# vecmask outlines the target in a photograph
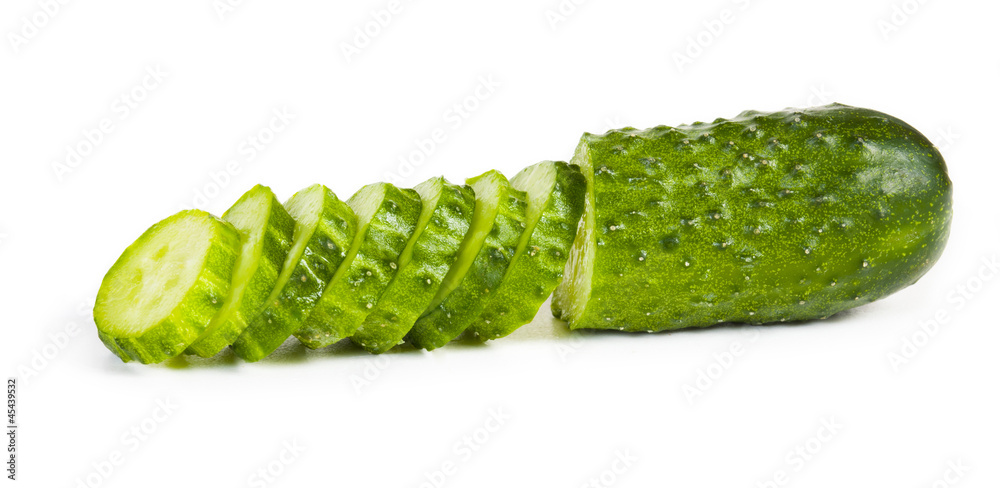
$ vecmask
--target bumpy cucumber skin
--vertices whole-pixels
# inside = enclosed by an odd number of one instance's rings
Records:
[[[507,336],[523,325],[531,322],[542,305],[562,279],[565,267],[585,203],[586,181],[578,166],[555,161],[556,180],[548,201],[537,223],[528,223],[528,229],[531,233],[525,249],[519,249],[495,293],[489,299],[482,314],[468,329],[474,337],[484,341]],[[515,176],[511,181],[515,186],[519,178]]]
[[[950,230],[952,188],[941,153],[921,134],[901,120],[876,111],[837,105],[769,113],[745,112],[736,118],[673,128],[662,126],[643,131],[628,128],[599,135],[585,134],[578,149],[584,171],[591,172],[596,209],[592,284],[584,312],[564,310],[556,304],[573,301],[557,295],[552,312],[568,319],[570,327],[648,331],[706,326],[721,322],[760,323],[821,318],[882,298],[917,281],[941,255]]]
[[[329,281],[344,259],[357,230],[357,220],[352,209],[330,190],[323,186],[324,200],[320,219],[289,280],[284,286],[274,303],[266,303],[264,307],[232,345],[235,354],[243,360],[253,362],[264,358],[275,350],[300,328],[322,295]]]
[[[386,352],[400,342],[433,299],[457,254],[461,243],[470,226],[475,204],[475,194],[470,186],[449,184],[441,178],[443,186],[431,218],[414,243],[412,251],[412,257],[408,264],[400,268],[390,284],[361,326],[352,337],[352,341],[374,354]]]
[[[350,266],[341,278],[330,283],[303,326],[295,332],[295,336],[308,347],[314,349],[327,346],[345,338],[351,337],[361,325],[395,274],[397,266],[396,262],[415,228],[422,206],[419,195],[413,189],[400,189],[388,183],[376,183],[385,186],[384,199],[365,230],[364,241],[352,261],[343,265]]]
[[[252,197],[253,193],[264,191],[269,195],[269,214],[261,244],[261,251],[256,270],[244,290],[239,309],[224,323],[219,325],[212,331],[207,330],[193,343],[188,347],[188,351],[203,357],[213,357],[234,342],[260,311],[275,285],[291,244],[295,222],[268,187],[257,185],[245,194],[233,207]],[[228,212],[221,217],[226,221]]]
[[[502,195],[498,212],[492,228],[476,258],[460,284],[440,304],[424,313],[417,321],[405,339],[416,347],[431,350],[443,346],[463,333],[481,313],[488,298],[500,283],[516,251],[521,234],[525,230],[526,194],[511,187],[505,178],[500,174],[506,195]],[[492,171],[475,178],[481,178],[496,172]],[[466,182],[471,185],[475,177]]]
[[[130,246],[125,251],[108,273],[108,277],[134,253],[140,249],[145,238],[157,232],[176,218],[191,214],[195,214],[211,222],[213,229],[212,241],[204,259],[198,278],[166,320],[145,331],[141,336],[127,337],[115,337],[102,330],[100,304],[104,301],[102,295],[107,292],[102,283],[93,313],[98,327],[98,336],[107,347],[125,362],[136,360],[143,364],[158,363],[180,354],[199,336],[221,306],[228,293],[233,269],[240,247],[240,236],[237,230],[230,225],[206,212],[198,210],[186,210],[155,224]]]

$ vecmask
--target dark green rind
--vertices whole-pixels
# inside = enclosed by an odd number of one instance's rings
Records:
[[[586,188],[586,181],[578,166],[559,162],[545,162],[540,164],[554,164],[556,173],[555,182],[538,222],[527,222],[526,232],[530,238],[522,237],[522,241],[502,281],[488,301],[481,315],[469,328],[473,335],[483,341],[507,336],[523,325],[531,322],[542,305],[562,279],[568,257],[584,207]],[[529,167],[511,179],[511,185],[518,190],[525,190],[529,182],[522,176],[528,172]]]
[[[943,157],[925,137],[903,121],[876,111],[837,105],[772,113],[745,112],[735,119],[672,128],[663,126],[643,131],[628,128],[583,138],[577,155],[589,153],[581,165],[592,177],[596,211],[593,281],[583,314],[555,304],[571,302],[571,297],[556,296],[553,313],[568,316],[570,327],[648,331],[706,326],[721,322],[761,323],[822,318],[886,296],[917,281],[941,255],[949,233],[952,189]]]
[[[398,269],[397,273],[361,326],[352,337],[352,341],[374,354],[386,352],[400,342],[433,299],[457,254],[461,243],[470,226],[475,204],[475,195],[471,187],[450,184],[443,178],[435,178],[421,185],[435,184],[440,186],[440,195],[436,202],[423,201],[424,212],[432,212],[424,229],[417,229],[412,237],[412,256],[410,261]],[[423,194],[420,184],[416,189]],[[426,208],[433,203],[433,208]]]
[[[207,330],[188,347],[188,351],[203,357],[213,357],[234,342],[261,310],[274,287],[288,253],[293,237],[294,221],[267,186],[257,185],[241,197],[234,207],[252,196],[254,192],[266,192],[270,198],[269,216],[265,228],[257,269],[244,289],[242,300],[235,316],[211,331]],[[228,211],[221,218],[227,220]]]
[[[443,346],[464,332],[483,311],[486,301],[501,282],[508,266],[516,251],[521,234],[525,230],[526,194],[509,186],[506,178],[498,172],[492,171],[466,181],[468,185],[474,185],[477,179],[498,176],[501,182],[501,202],[492,228],[470,269],[461,280],[461,284],[455,289],[438,305],[423,313],[405,339],[417,347],[430,350]]]
[[[376,304],[396,272],[396,261],[414,230],[421,211],[420,196],[413,189],[400,189],[388,183],[375,183],[384,187],[383,199],[379,208],[366,227],[358,229],[363,242],[353,260],[342,264],[348,267],[341,278],[330,283],[303,326],[294,335],[308,347],[313,349],[327,346],[352,335],[359,328],[370,311]],[[352,204],[357,194],[347,202]]]
[[[136,360],[144,364],[158,363],[182,353],[201,333],[221,306],[228,292],[233,267],[240,248],[240,237],[238,231],[229,224],[205,212],[198,210],[186,210],[155,224],[130,246],[108,272],[108,277],[133,253],[139,251],[147,237],[157,233],[174,219],[187,214],[197,214],[212,223],[214,235],[196,281],[167,319],[147,330],[140,336],[116,337],[102,330],[101,324],[103,315],[100,308],[105,290],[103,284],[98,295],[94,312],[99,338],[113,352],[125,361]]]
[[[327,284],[343,261],[356,232],[357,224],[356,218],[351,208],[326,187],[322,187],[324,200],[319,221],[292,273],[292,278],[284,285],[275,302],[267,304],[232,345],[235,355],[247,361],[257,361],[270,354],[284,343],[305,321],[322,295]]]

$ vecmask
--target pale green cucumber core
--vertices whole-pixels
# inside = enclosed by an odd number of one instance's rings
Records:
[[[443,280],[442,285],[426,311],[434,309],[443,302],[445,298],[461,284],[462,280],[474,262],[494,224],[501,202],[499,194],[501,190],[500,185],[492,178],[478,178],[471,184],[476,196],[474,213],[471,226],[459,248],[458,257]]]
[[[593,173],[588,146],[581,141],[571,162],[579,166],[586,180],[586,194],[584,210],[564,272],[564,279],[553,295],[554,309],[561,310],[561,319],[568,322],[575,317],[581,317],[590,298],[595,250],[595,211]]]
[[[189,289],[194,286],[204,264],[213,236],[213,230],[199,214],[191,213],[163,228],[135,250],[125,263],[114,273],[102,294],[103,305],[101,309],[103,317],[99,317],[99,322],[106,331],[116,337],[126,337],[139,336],[148,329],[161,323],[180,305]]]

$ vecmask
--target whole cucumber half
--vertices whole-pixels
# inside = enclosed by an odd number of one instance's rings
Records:
[[[706,326],[721,322],[759,323],[820,318],[882,298],[917,281],[941,255],[950,231],[952,188],[942,155],[923,135],[901,120],[876,111],[835,104],[823,107],[767,113],[745,112],[736,118],[686,126],[615,130],[602,135],[584,134],[574,157],[587,179],[587,202],[564,277],[552,300],[553,314],[568,321],[570,327],[648,331]]]

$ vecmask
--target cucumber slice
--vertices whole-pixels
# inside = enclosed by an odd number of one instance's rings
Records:
[[[511,179],[511,186],[527,193],[526,227],[510,265],[495,293],[490,296],[481,315],[468,329],[473,336],[485,341],[507,336],[521,326],[531,322],[544,302],[560,282],[584,207],[586,181],[578,166],[557,162],[547,161],[526,168]]]
[[[461,242],[470,226],[475,206],[475,195],[471,187],[450,184],[443,178],[439,177],[428,180],[413,188],[421,197],[423,207],[415,231],[397,261],[398,269],[395,276],[361,326],[352,337],[352,341],[372,353],[383,353],[400,342],[432,300],[458,254]]]
[[[257,185],[241,197],[221,218],[240,231],[242,238],[242,248],[236,263],[229,295],[220,311],[212,320],[201,336],[188,347],[188,352],[204,357],[212,357],[234,342],[257,314],[274,288],[292,241],[295,222],[267,186]]]
[[[422,208],[419,194],[411,189],[402,190],[388,183],[366,185],[347,201],[357,216],[357,233],[347,255],[305,323],[294,335],[309,348],[324,347],[354,334],[379,299],[398,268],[397,262],[417,224]]]
[[[240,248],[240,234],[233,226],[203,211],[187,209],[154,225],[128,247],[106,275],[100,288],[94,309],[94,316],[100,340],[124,361],[137,360],[143,363],[157,363],[182,353],[203,331],[222,306],[228,294],[235,264]]]
[[[414,325],[407,337],[414,346],[430,350],[441,347],[465,331],[484,309],[485,301],[500,283],[508,266],[516,251],[520,237],[526,226],[526,195],[510,186],[509,182],[500,172],[490,171],[467,181],[475,192],[476,200],[472,224],[461,245],[458,258],[449,270],[431,304]]]
[[[250,324],[232,345],[237,356],[247,361],[258,361],[273,352],[301,326],[319,299],[332,276],[344,260],[357,228],[357,220],[352,209],[325,186],[314,185],[297,193],[285,203],[284,207],[296,223],[293,235],[293,242],[275,286],[265,301],[264,308],[251,320]]]

